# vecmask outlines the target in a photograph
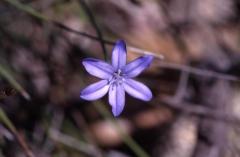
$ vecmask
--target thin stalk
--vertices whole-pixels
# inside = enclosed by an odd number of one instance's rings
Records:
[[[43,15],[42,14],[31,7],[27,5],[25,5],[21,3],[17,0],[3,0],[7,2],[18,9],[23,11],[33,16],[34,17],[35,17],[42,20],[47,21],[49,20],[49,18]]]
[[[13,124],[7,116],[3,109],[1,107],[0,110],[0,123],[4,124],[7,128],[8,129],[10,130],[15,137],[19,144],[23,150],[23,151],[27,157],[35,157],[35,156],[31,150],[30,149],[28,145],[24,139],[18,132],[14,125]]]
[[[20,92],[23,97],[28,100],[32,99],[30,97],[30,96],[19,83],[15,80],[10,71],[5,68],[5,67],[0,64],[0,75],[6,79],[16,90]]]
[[[127,146],[132,149],[136,156],[141,157],[151,157],[140,147],[141,146],[137,144],[134,139],[124,132],[122,129],[112,117],[111,113],[108,110],[104,105],[104,104],[99,101],[95,102],[91,102],[95,105],[94,106],[105,119],[110,121],[111,123],[115,128],[118,132],[121,137]]]

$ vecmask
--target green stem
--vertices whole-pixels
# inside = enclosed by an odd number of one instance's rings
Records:
[[[27,13],[33,16],[34,17],[35,17],[42,20],[46,21],[50,20],[49,18],[43,15],[39,12],[35,10],[31,7],[23,4],[16,0],[4,0],[7,2],[18,9]]]
[[[24,89],[14,78],[11,74],[4,66],[0,64],[0,75],[6,79],[16,90],[20,92],[23,97],[28,100],[30,100],[30,96]]]
[[[137,155],[135,156],[142,157],[149,157],[149,156],[130,136],[124,132],[121,128],[112,117],[111,113],[110,113],[104,105],[105,104],[103,104],[99,101],[95,102],[93,102],[93,103],[95,107],[100,113],[103,116],[112,123],[118,132],[119,134],[122,138],[128,147],[132,149],[132,151]]]
[[[12,132],[19,144],[23,150],[26,156],[29,157],[35,157],[35,156],[30,149],[23,137],[20,135],[15,127],[7,116],[3,109],[1,107],[0,110],[0,123],[4,124],[7,128],[9,130]]]
[[[14,126],[9,119],[2,108],[0,108],[0,122],[4,124],[8,129],[14,132],[16,131],[14,130],[16,130]]]

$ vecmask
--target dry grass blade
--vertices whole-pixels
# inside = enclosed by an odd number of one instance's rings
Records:
[[[0,75],[8,81],[16,90],[20,92],[23,97],[28,100],[32,99],[30,97],[30,96],[24,89],[14,78],[9,70],[2,65],[0,63]]]
[[[31,150],[30,149],[28,145],[24,139],[18,132],[15,127],[5,113],[4,110],[3,111],[0,107],[0,122],[4,124],[12,133],[15,137],[19,144],[23,150],[26,156],[29,157],[35,157],[35,156]]]

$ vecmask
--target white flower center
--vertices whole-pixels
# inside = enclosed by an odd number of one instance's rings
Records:
[[[109,80],[109,84],[112,85],[118,85],[123,83],[124,79],[124,78],[120,69],[118,69],[118,71],[113,73],[113,75],[111,79]]]

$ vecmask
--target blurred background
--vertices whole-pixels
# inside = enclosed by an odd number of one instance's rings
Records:
[[[1,0],[0,5],[0,156],[9,157],[153,157],[240,157],[240,25],[240,1],[235,0],[72,0]],[[120,117],[114,119],[111,113],[111,109],[106,97],[98,101],[90,102],[79,99],[80,90],[98,79],[87,74],[80,61],[86,57],[92,57],[104,59],[104,50],[110,57],[113,44],[118,38],[126,41],[128,47],[128,60],[132,60],[144,54],[144,49],[154,54],[155,58],[150,68],[136,79],[143,82],[152,90],[154,97],[151,102],[143,102],[127,96],[125,108]],[[164,60],[159,59],[158,55],[164,55]]]

